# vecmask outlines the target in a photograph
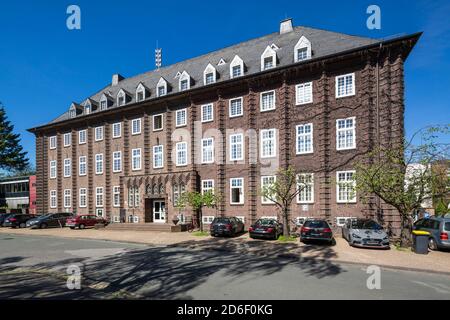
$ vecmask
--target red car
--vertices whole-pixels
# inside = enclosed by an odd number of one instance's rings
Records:
[[[78,227],[80,229],[84,229],[87,227],[93,227],[98,224],[103,224],[104,226],[108,225],[108,221],[101,217],[94,215],[79,215],[77,216],[72,218],[68,218],[66,221],[66,226],[71,227],[69,228],[74,229]]]

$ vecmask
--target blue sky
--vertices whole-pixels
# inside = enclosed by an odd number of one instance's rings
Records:
[[[66,110],[72,101],[80,102],[109,83],[112,74],[119,73],[127,77],[154,69],[154,51],[157,40],[163,49],[163,64],[167,65],[253,38],[278,31],[280,20],[292,16],[295,25],[302,25],[362,36],[377,38],[404,33],[425,32],[406,64],[406,116],[405,123],[407,136],[426,125],[450,123],[450,4],[449,0],[429,1],[355,1],[241,1],[230,0],[226,1],[82,1],[72,1],[3,1],[0,5],[0,100],[6,106],[7,114],[22,137],[22,141],[33,163],[35,158],[34,136],[25,130],[52,120]],[[382,30],[369,30],[366,26],[366,9],[371,3],[381,7]],[[66,26],[66,8],[74,3],[81,8],[81,30],[68,30]]]

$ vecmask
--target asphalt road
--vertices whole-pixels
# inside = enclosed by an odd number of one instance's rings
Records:
[[[189,248],[177,246],[151,246],[103,241],[83,240],[32,236],[0,235],[0,299],[101,299],[108,298],[143,299],[265,299],[426,299],[450,299],[450,276],[424,273],[383,269],[380,274],[380,289],[367,289],[367,267],[311,260],[301,261],[290,259],[273,259],[256,256],[210,250],[206,248]],[[81,273],[81,289],[68,290],[67,285],[69,266],[78,266]]]

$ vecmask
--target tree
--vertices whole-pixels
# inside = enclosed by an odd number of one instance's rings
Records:
[[[5,110],[3,106],[0,101],[0,170],[13,171],[20,171],[24,169],[28,166],[28,159],[26,158],[27,152],[23,152],[23,148],[20,144],[20,134],[13,134],[14,127],[11,123],[7,118]]]
[[[440,196],[442,179],[433,171],[433,163],[442,158],[448,157],[449,144],[436,142],[439,135],[447,135],[449,131],[449,125],[424,128],[416,132],[409,141],[405,140],[402,147],[386,146],[378,147],[369,153],[367,158],[356,163],[356,173],[354,178],[356,182],[356,190],[362,197],[376,195],[387,204],[398,210],[401,220],[400,245],[406,247],[411,245],[411,231],[414,220],[413,214],[421,208],[424,201],[431,201],[433,197]],[[414,145],[416,138],[420,138],[420,145]],[[448,185],[444,189],[448,190]]]
[[[202,211],[204,207],[211,208],[216,208],[217,204],[221,202],[221,195],[216,194],[212,191],[208,191],[204,193],[194,191],[192,192],[186,192],[181,195],[178,199],[177,204],[176,202],[176,207],[180,209],[188,206],[196,212],[197,219],[199,220],[200,226],[200,231],[204,232],[203,231]]]
[[[293,167],[289,166],[287,169],[283,168],[279,168],[277,172],[275,181],[272,183],[261,188],[261,196],[274,203],[277,207],[280,210],[283,222],[283,235],[290,238],[290,228],[289,230],[290,220],[289,216],[291,204],[302,191],[306,188],[306,184],[300,180],[297,173]]]

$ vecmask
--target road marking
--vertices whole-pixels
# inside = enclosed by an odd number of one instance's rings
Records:
[[[412,281],[412,282],[435,290],[436,292],[446,294],[450,294],[450,291],[440,288],[443,285],[434,283],[433,284],[429,284],[424,282],[418,281]]]

